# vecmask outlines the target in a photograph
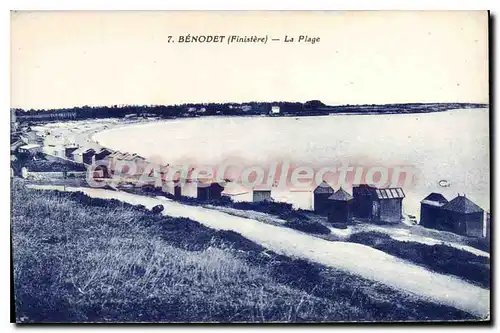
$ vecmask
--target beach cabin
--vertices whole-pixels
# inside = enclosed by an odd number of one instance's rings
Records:
[[[329,197],[335,193],[334,189],[327,183],[324,181],[316,187],[313,192],[313,202],[314,212],[318,214],[328,214],[330,202]]]
[[[210,179],[197,179],[199,180],[191,179],[187,179],[184,183],[180,183],[182,196],[196,198],[200,200],[207,200],[220,199],[224,190],[224,187],[214,180]]]
[[[442,207],[445,217],[444,223],[440,225],[443,229],[455,232],[455,233],[467,236],[478,237],[483,237],[484,210],[463,195],[456,195],[458,196],[446,204]]]
[[[352,216],[352,204],[353,198],[351,194],[341,188],[329,197],[330,203],[328,214],[328,221],[335,224],[339,223],[346,224],[351,220]]]
[[[69,159],[73,159],[73,154],[79,147],[76,145],[66,145],[64,149],[64,153],[65,157]]]
[[[102,148],[97,152],[96,152],[95,156],[95,160],[98,161],[103,161],[107,159],[113,152],[110,150],[106,148]]]
[[[401,188],[386,188],[380,189],[364,184],[353,187],[353,212],[354,216],[359,218],[368,219],[376,223],[399,223],[402,219],[402,200],[404,199],[405,195]]]
[[[198,180],[197,185],[197,198],[201,200],[210,200],[219,199],[221,198],[224,187],[222,186],[217,182],[209,180]]]
[[[83,163],[83,154],[86,150],[86,148],[81,147],[71,152],[72,160],[78,163]]]
[[[271,115],[276,115],[280,114],[280,107],[276,105],[273,105],[272,107],[271,105],[271,109],[269,113]]]
[[[442,207],[449,202],[444,196],[438,193],[431,193],[421,201],[420,218],[420,225],[429,228],[439,229],[439,225],[442,224],[445,217]]]
[[[165,181],[162,188],[163,192],[169,193],[170,194],[176,198],[180,198],[182,194],[181,191],[181,186],[179,182],[180,181]]]
[[[118,151],[114,151],[114,152],[107,156],[108,160],[108,164],[111,171],[114,172],[116,169],[116,164],[122,157],[123,155],[124,154]]]
[[[253,190],[252,201],[255,202],[271,201],[271,189],[269,188],[254,188]]]
[[[42,147],[38,144],[27,144],[19,147],[18,150],[19,153],[33,156],[34,155],[37,153],[42,152]]]
[[[236,202],[252,202],[253,200],[253,191],[252,191],[244,186],[236,183],[228,183],[224,188],[222,195],[227,197],[231,199],[231,201]]]
[[[90,148],[91,149],[86,149],[82,154],[82,160],[84,164],[86,164],[91,165],[93,162],[93,158],[95,154],[96,151],[94,149]]]
[[[129,174],[130,172],[134,171],[134,175],[140,175],[142,172],[142,168],[138,167],[143,165],[137,162],[145,159],[135,154],[123,153],[116,151],[104,157],[107,158],[109,167],[112,172],[117,174],[120,173],[125,175],[126,174],[129,176],[134,176]],[[135,164],[135,169],[130,170],[132,164]]]

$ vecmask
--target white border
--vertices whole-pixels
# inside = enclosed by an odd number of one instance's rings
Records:
[[[1,37],[2,47],[0,66],[2,73],[1,80],[0,101],[2,106],[0,128],[3,137],[1,154],[5,160],[1,165],[2,204],[1,211],[4,217],[1,221],[2,227],[1,257],[2,271],[0,287],[2,298],[1,314],[2,332],[13,331],[17,327],[8,323],[10,319],[10,271],[10,204],[9,181],[7,177],[9,170],[6,163],[8,149],[7,138],[9,132],[10,102],[10,41],[10,10],[385,10],[481,10],[490,9],[493,15],[498,14],[500,1],[486,0],[452,0],[448,1],[438,0],[398,0],[344,0],[340,1],[314,0],[301,1],[295,0],[245,0],[241,1],[221,0],[210,1],[196,0],[171,1],[149,0],[134,1],[128,0],[88,0],[84,1],[68,0],[22,0],[14,1],[9,0],[0,2]],[[419,329],[425,328],[436,331],[441,330],[443,326],[431,327],[426,326]],[[272,327],[256,327],[251,330],[268,331]],[[327,327],[343,331],[355,327]],[[56,327],[40,327],[47,331],[54,331]],[[499,117],[495,117],[495,128],[499,128]],[[102,331],[108,327],[90,327],[95,330]],[[144,327],[127,327],[126,329],[142,330]],[[494,54],[498,54],[498,43],[495,42]],[[495,213],[500,199],[496,197],[495,202]],[[498,304],[497,302],[495,317],[498,322]],[[177,327],[163,327],[169,330],[177,330]],[[83,330],[87,328],[82,326],[71,329]],[[498,86],[496,84],[494,94],[498,96]],[[498,231],[495,227],[495,238],[498,238]],[[463,329],[458,327],[449,327],[459,331]],[[213,330],[217,330],[222,327],[209,327]],[[497,154],[498,141],[494,146]],[[302,327],[293,327],[297,329],[311,329]],[[499,287],[494,288],[496,296]],[[120,325],[119,330],[126,328]],[[496,76],[498,69],[492,75]],[[399,326],[394,329],[401,330]],[[498,164],[496,170],[498,175]],[[389,327],[380,327],[384,329]]]

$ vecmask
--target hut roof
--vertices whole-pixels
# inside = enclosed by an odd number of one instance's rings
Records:
[[[259,185],[255,185],[252,190],[254,191],[263,192],[267,192],[265,191],[271,192],[272,188],[266,184],[257,184]]]
[[[436,193],[434,193],[434,192],[430,194],[421,201],[422,204],[428,204],[426,205],[436,206],[440,207],[448,203],[448,201],[442,194]]]
[[[466,214],[479,212],[483,212],[483,209],[482,209],[477,205],[470,200],[465,197],[465,195],[463,196],[458,195],[458,196],[443,206],[443,209],[446,210]]]
[[[357,193],[360,195],[365,195],[374,196],[378,199],[382,200],[393,199],[399,199],[406,198],[402,188],[377,188],[364,184],[354,187],[358,188]]]
[[[134,159],[137,155],[135,154],[127,154],[127,155],[122,157],[123,160],[129,160],[129,161]]]
[[[73,155],[75,155],[82,154],[87,151],[87,149],[83,147],[81,147],[77,149],[74,151],[70,153]]]
[[[28,150],[41,147],[40,145],[36,144],[28,144],[21,146],[18,148]]]
[[[86,149],[84,152],[84,153],[88,153],[95,154],[96,152],[96,150],[92,148],[88,148],[90,149]]]
[[[324,181],[316,187],[313,192],[315,193],[313,194],[332,194],[335,192],[334,190],[329,184]]]
[[[238,183],[234,182],[228,182],[224,188],[223,194],[230,196],[245,194],[250,192],[250,189]]]
[[[118,157],[122,155],[122,153],[118,151],[113,151],[111,155],[108,156],[113,157]]]
[[[384,189],[376,189],[377,198],[380,199],[398,199],[403,198],[406,196],[401,188],[386,188]]]
[[[104,153],[108,153],[112,154],[113,153],[110,149],[102,147],[101,146],[98,150],[97,148],[97,152],[100,154]]]
[[[353,199],[353,197],[346,191],[341,187],[341,188],[329,197],[328,199],[338,201],[349,201]]]

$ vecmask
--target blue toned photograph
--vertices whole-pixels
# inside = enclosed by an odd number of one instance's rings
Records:
[[[11,84],[10,139],[12,298],[13,319],[17,324],[50,323],[282,323],[373,323],[490,323],[491,319],[491,175],[488,40],[489,12],[483,11],[13,11],[11,15]]]

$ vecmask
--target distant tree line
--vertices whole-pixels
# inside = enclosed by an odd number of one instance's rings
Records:
[[[226,116],[259,115],[268,114],[272,106],[280,106],[280,115],[288,116],[326,115],[334,113],[400,113],[433,112],[459,108],[473,108],[488,107],[483,104],[459,103],[413,103],[377,105],[350,105],[328,106],[318,100],[312,100],[304,103],[300,102],[288,102],[284,101],[270,102],[224,103],[193,103],[173,105],[124,105],[102,106],[86,106],[56,109],[31,109],[27,110],[19,109],[14,110],[19,121],[31,121],[70,119],[111,118],[120,118],[133,116],[142,117],[155,117],[168,118],[207,116],[213,116],[217,115]]]

